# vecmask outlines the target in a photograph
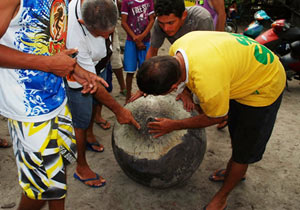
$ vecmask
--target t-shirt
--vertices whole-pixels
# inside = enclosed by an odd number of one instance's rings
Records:
[[[224,32],[204,32],[199,31],[189,33],[176,41],[170,48],[170,55],[173,56],[178,50],[183,55],[187,74],[186,86],[198,97],[202,109],[207,116],[214,117],[220,117],[226,115],[229,109],[229,100],[233,99],[242,104],[257,107],[267,106],[273,103],[282,92],[285,86],[286,77],[284,69],[280,62],[278,57],[267,48],[250,38],[239,34],[232,34]]]
[[[62,78],[53,74],[33,69],[10,69],[2,67],[0,70],[1,74],[0,79],[0,114],[8,118],[15,120],[27,122],[36,122],[48,120],[55,117],[64,107],[66,103],[66,97],[64,85]],[[68,5],[68,1],[60,0],[20,0],[20,7],[18,13],[11,21],[7,30],[0,40],[0,44],[4,45],[22,52],[33,54],[48,56],[65,49],[67,24]]]
[[[69,5],[69,16],[68,25],[67,44],[67,48],[78,48],[77,63],[84,69],[92,73],[96,73],[95,66],[100,60],[106,56],[107,52],[105,42],[105,38],[101,37],[95,37],[88,31],[84,25],[80,24],[77,20],[76,13],[77,8],[77,14],[79,19],[82,19],[82,16],[80,8],[80,0],[72,0]],[[78,88],[82,87],[81,84],[77,83],[74,79],[67,77],[68,85],[72,88]]]
[[[203,4],[201,4],[199,5],[203,7],[208,10],[211,15],[213,19],[214,25],[215,27],[218,19],[218,15],[217,13],[210,2],[208,1],[210,0],[203,0]]]
[[[167,38],[170,43],[174,43],[177,39],[181,37],[187,33],[192,31],[205,30],[211,31],[214,30],[214,27],[212,18],[209,12],[205,9],[201,7],[197,6],[193,6],[193,7],[186,8],[187,10],[187,16],[184,23],[174,36],[169,37],[161,28],[159,25],[157,20],[155,20],[153,28],[151,34],[151,46],[155,48],[159,48],[161,47],[163,43],[165,38]]]
[[[129,16],[127,18],[127,24],[136,35],[142,34],[144,30],[145,30],[149,23],[149,16],[155,13],[154,12],[153,0],[123,0],[122,3],[121,14]],[[150,39],[150,32],[144,39],[143,41],[148,42]],[[133,41],[133,39],[127,33],[127,40]]]

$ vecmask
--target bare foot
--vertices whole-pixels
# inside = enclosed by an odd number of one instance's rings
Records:
[[[6,139],[2,138],[0,138],[0,148],[7,148],[13,146],[10,144],[9,143]]]

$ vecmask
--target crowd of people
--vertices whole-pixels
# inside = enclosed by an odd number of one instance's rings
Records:
[[[0,147],[5,148],[12,146],[16,161],[20,185],[23,190],[18,209],[41,209],[47,202],[50,209],[56,210],[63,209],[67,190],[65,169],[68,164],[77,162],[74,178],[86,185],[96,188],[105,186],[106,179],[91,169],[86,158],[85,151],[104,152],[104,147],[96,138],[93,132],[94,123],[106,130],[110,128],[110,123],[101,114],[103,105],[111,110],[119,123],[140,127],[130,111],[116,101],[109,93],[112,89],[112,72],[116,76],[125,105],[148,94],[161,95],[177,90],[178,94],[175,100],[182,100],[184,108],[188,111],[195,109],[199,112],[198,116],[182,120],[160,119],[149,123],[150,132],[156,138],[176,130],[191,128],[203,128],[217,124],[219,129],[228,125],[232,143],[232,154],[225,169],[218,170],[209,177],[210,181],[223,182],[222,187],[203,209],[225,209],[227,205],[227,197],[240,180],[244,180],[248,165],[261,160],[272,131],[280,104],[285,83],[284,71],[277,57],[266,48],[241,35],[223,33],[226,19],[224,0],[210,0],[196,1],[194,6],[186,7],[184,0],[121,0],[52,0],[1,0],[0,5],[0,68],[1,72],[0,83],[0,114],[7,118],[12,145],[5,139],[0,138]],[[119,36],[115,26],[121,14],[121,25],[127,34],[123,61],[120,49]],[[170,56],[156,56],[165,39],[171,43]],[[133,78],[136,72],[139,91],[132,93]],[[126,80],[123,75],[123,68],[126,75]]]

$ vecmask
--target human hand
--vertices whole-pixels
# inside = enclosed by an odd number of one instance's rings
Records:
[[[132,102],[136,100],[142,96],[146,97],[148,95],[142,92],[143,91],[138,90],[135,94],[134,93],[128,101],[129,102],[127,103]]]
[[[92,94],[96,92],[98,87],[99,86],[97,86],[99,82],[104,86],[107,87],[109,86],[104,79],[91,72],[87,71],[82,68],[75,68],[75,70],[73,74],[72,75],[77,82],[78,82],[83,86],[83,90],[81,91],[84,95],[86,93],[90,93]]]
[[[146,47],[143,42],[139,41],[138,41],[136,42],[135,42],[138,49],[141,50],[145,50],[146,48]]]
[[[76,49],[67,49],[69,50],[64,50],[52,56],[49,56],[48,72],[50,72],[58,76],[63,77],[67,76],[70,73],[74,70],[76,63],[76,59],[75,59],[70,56],[74,53],[78,52],[78,50]]]
[[[195,109],[195,104],[193,102],[192,96],[189,92],[184,90],[183,92],[177,95],[176,100],[182,100],[184,109],[189,112]]]
[[[157,138],[173,131],[174,130],[173,124],[174,120],[169,119],[165,118],[155,118],[156,121],[154,122],[149,122],[147,126],[149,129],[149,133],[155,134],[157,134],[152,137]]]
[[[140,34],[138,35],[137,35],[134,37],[133,38],[134,42],[137,42],[135,43],[139,42],[143,42],[141,41],[145,38]]]
[[[127,109],[123,107],[122,108],[118,113],[119,114],[116,114],[117,121],[121,124],[130,124],[134,125],[137,129],[140,129],[140,125],[139,124],[134,118],[131,112]]]

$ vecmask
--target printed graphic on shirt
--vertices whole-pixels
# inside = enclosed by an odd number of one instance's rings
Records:
[[[257,61],[265,65],[273,63],[274,59],[274,55],[273,54],[269,49],[262,45],[261,45],[256,41],[246,36],[238,34],[231,34],[236,37],[237,37],[236,40],[241,44],[246,46],[254,44],[255,46],[256,44],[255,48],[254,55]]]
[[[50,53],[56,52],[60,51],[63,46],[64,48],[67,29],[67,18],[66,13],[67,15],[67,9],[65,3],[61,0],[59,1],[54,1],[52,5],[50,16],[50,34],[52,39],[50,43],[50,50],[49,48]]]
[[[28,53],[47,56],[52,55],[65,49],[67,24],[67,9],[68,3],[63,0],[56,0],[52,1],[44,0],[27,0],[23,2],[23,8],[19,24],[22,26],[20,30],[15,33],[16,38],[14,44],[18,50]],[[16,72],[19,78],[18,82],[25,90],[23,102],[25,104],[27,116],[36,116],[49,113],[61,105],[65,98],[65,92],[62,80],[62,78],[50,73],[29,69],[17,69]]]
[[[121,14],[127,15],[127,23],[128,25],[135,34],[138,35],[143,33],[147,27],[149,23],[149,16],[154,13],[153,5],[153,1],[151,0],[138,0],[140,1],[134,0],[124,0],[122,1],[122,5]],[[143,41],[148,41],[150,38],[150,32],[144,39]],[[131,41],[131,38],[127,39]]]
[[[140,34],[144,31],[147,26],[148,22],[148,14],[147,12],[150,5],[149,3],[145,3],[147,4],[138,5],[134,7],[131,9],[134,16],[136,16],[136,21],[132,22],[130,25],[133,30],[134,28],[134,33],[136,34]]]

